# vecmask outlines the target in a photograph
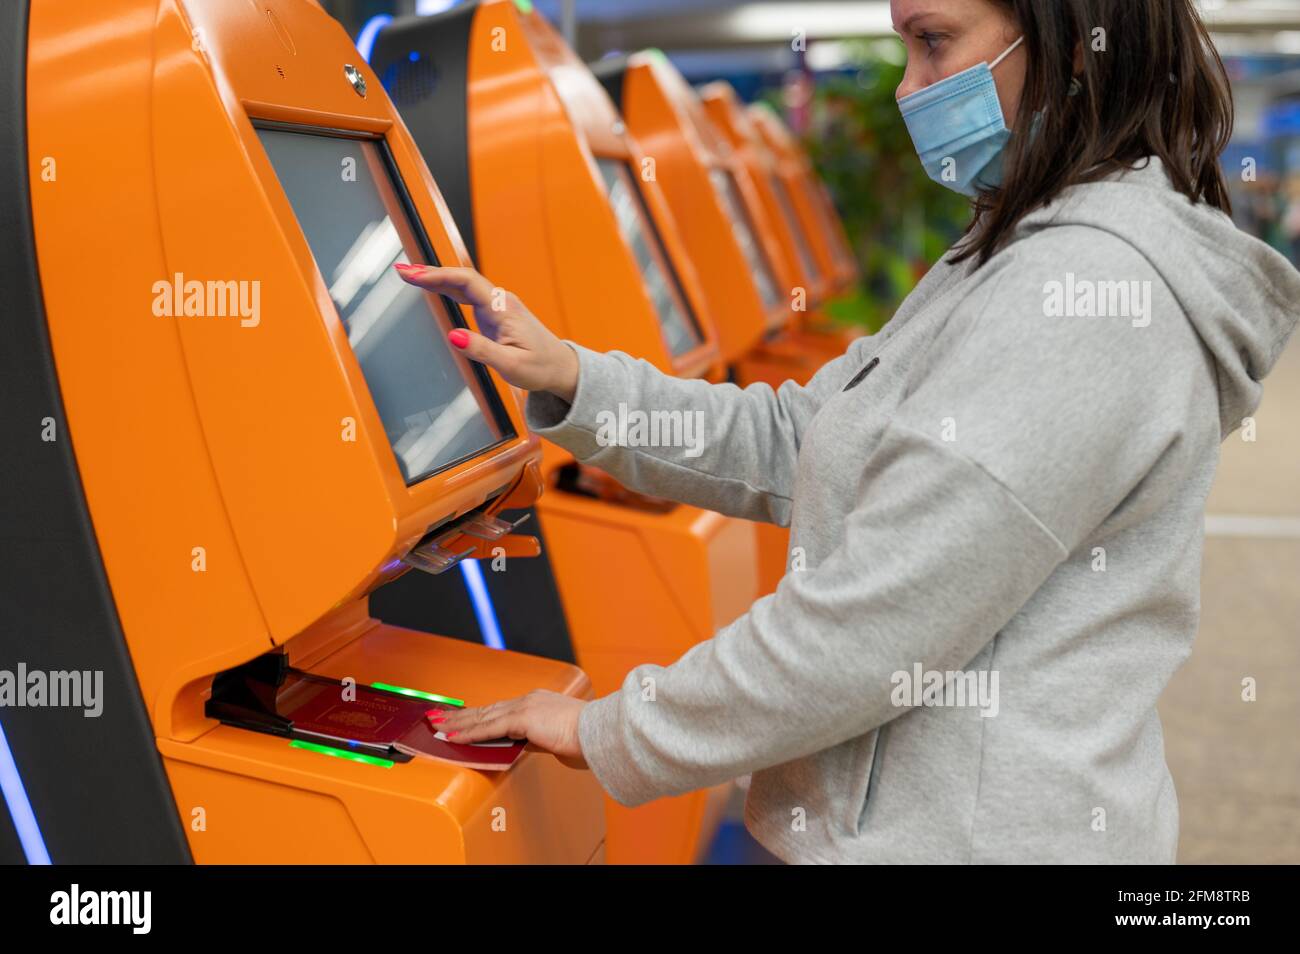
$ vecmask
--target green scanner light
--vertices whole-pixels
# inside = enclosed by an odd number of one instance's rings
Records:
[[[465,702],[459,699],[379,682],[369,684],[373,688],[433,702],[437,702],[458,707],[465,707]]]
[[[318,744],[302,740],[291,740],[290,747],[302,749],[347,760],[388,768],[393,767],[394,762],[390,760]]]

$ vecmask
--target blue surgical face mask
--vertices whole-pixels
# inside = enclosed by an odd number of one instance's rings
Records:
[[[898,104],[923,166],[933,181],[973,198],[982,188],[992,188],[1001,184],[1003,151],[1012,134],[1005,122],[992,70],[1025,41],[1023,36],[991,63],[982,63],[900,99]]]

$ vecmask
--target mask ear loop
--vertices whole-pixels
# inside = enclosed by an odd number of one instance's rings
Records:
[[[1023,43],[1025,39],[1023,35],[995,60],[990,65],[990,70],[994,69]]]

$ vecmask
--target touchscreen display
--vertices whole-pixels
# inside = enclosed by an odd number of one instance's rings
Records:
[[[688,311],[683,294],[626,163],[615,159],[599,158],[597,162],[624,239],[632,251],[657,315],[671,354],[676,357],[687,353],[702,344],[702,338]]]
[[[773,189],[794,240],[802,272],[815,284],[821,280],[821,273],[808,243],[791,197],[784,182],[779,176],[773,175],[771,179]]]
[[[715,167],[710,169],[710,179],[731,224],[732,230],[745,258],[765,309],[777,304],[779,297],[775,278],[753,227],[752,222],[733,175],[725,169]]]
[[[408,485],[473,456],[514,434],[482,373],[451,349],[445,335],[455,326],[447,303],[405,283],[393,267],[397,262],[432,263],[426,242],[406,210],[404,189],[381,141],[260,126],[257,131],[302,229],[358,361],[401,472]]]

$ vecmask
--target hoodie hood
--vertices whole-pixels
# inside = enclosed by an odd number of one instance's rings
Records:
[[[1300,319],[1300,272],[1270,246],[1240,230],[1228,215],[1204,203],[1194,203],[1171,185],[1161,160],[1152,156],[1146,166],[1116,174],[1107,180],[1070,187],[1054,203],[1023,218],[1016,235],[1023,238],[1041,229],[1065,225],[1084,225],[1113,233],[1137,249],[1159,273],[1217,363],[1220,415],[1223,437],[1229,436],[1260,404],[1263,378],[1271,371]]]

